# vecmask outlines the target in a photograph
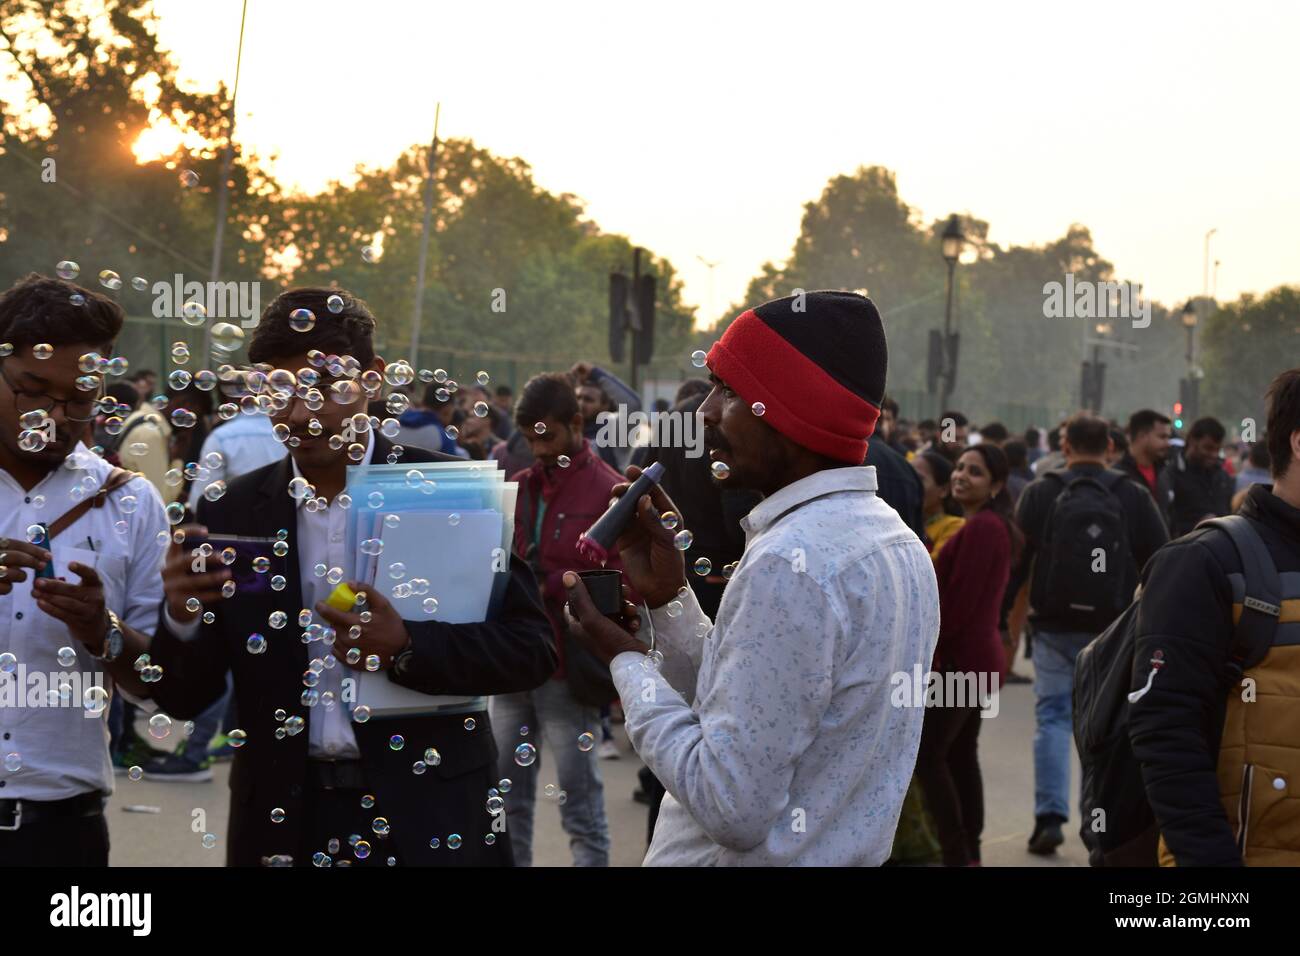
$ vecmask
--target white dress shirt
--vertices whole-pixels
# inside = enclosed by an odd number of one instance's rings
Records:
[[[933,565],[925,547],[889,506],[876,496],[875,468],[868,466],[827,469],[788,485],[758,504],[742,522],[747,547],[724,592],[716,623],[709,622],[691,593],[681,601],[682,612],[670,618],[667,607],[652,610],[650,617],[663,658],[661,670],[648,669],[644,654],[625,652],[610,662],[632,743],[667,790],[645,865],[878,865],[886,861],[919,746],[924,709],[891,706],[891,675],[930,665],[939,631],[939,602]]]
[[[342,508],[336,495],[327,508],[311,512],[306,509],[304,500],[297,501],[297,531],[296,544],[304,608],[312,609],[315,622],[325,624],[314,611],[315,604],[326,599],[334,587],[325,576],[316,576],[314,566],[319,563],[344,569],[345,577],[349,576],[353,565],[346,552],[348,509]],[[308,710],[308,757],[323,759],[360,759],[360,753],[353,730],[348,706],[342,702],[342,679],[353,672],[340,660],[321,671],[316,688],[322,697],[332,691],[334,703],[330,708],[319,702]],[[337,647],[341,655],[348,644],[345,634],[339,633],[333,648],[322,641],[314,641],[308,645],[308,657],[325,659]],[[368,429],[364,461],[368,462],[373,452],[374,430]],[[295,460],[292,465],[294,477],[302,477]]]
[[[93,684],[111,691],[114,685],[103,664],[69,633],[65,624],[39,610],[32,595],[34,570],[26,569],[27,578],[0,597],[0,653],[11,652],[18,660],[13,674],[0,674],[0,755],[17,754],[21,769],[8,771],[0,758],[0,797],[51,801],[94,791],[112,793],[114,783],[109,751],[107,698],[85,708],[85,689]],[[166,547],[157,538],[168,527],[160,497],[153,485],[138,476],[109,496],[101,508],[91,508],[45,546],[53,555],[55,574],[76,585],[81,579],[67,568],[74,561],[95,567],[104,584],[106,605],[128,625],[152,636],[162,598],[161,566]],[[0,469],[0,536],[26,541],[26,528],[35,523],[52,524],[79,502],[72,497],[73,489],[93,478],[92,490],[102,486],[112,467],[79,442],[70,458],[27,491]],[[68,668],[58,663],[58,651],[65,646],[75,651],[75,662]],[[66,685],[65,700],[58,699],[59,685]],[[68,460],[82,466],[68,469]]]

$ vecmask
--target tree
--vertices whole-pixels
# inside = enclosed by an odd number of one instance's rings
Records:
[[[1205,377],[1201,385],[1200,414],[1217,416],[1230,430],[1240,428],[1244,417],[1256,419],[1258,436],[1264,434],[1264,393],[1269,382],[1279,373],[1297,365],[1295,355],[1300,333],[1300,287],[1284,284],[1259,297],[1246,293],[1236,301],[1222,305],[1209,317],[1202,330],[1201,348]]]

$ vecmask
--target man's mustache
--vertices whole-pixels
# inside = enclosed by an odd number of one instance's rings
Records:
[[[703,439],[706,446],[710,448],[725,452],[731,450],[729,444],[721,435],[715,427],[705,425],[703,433]]]

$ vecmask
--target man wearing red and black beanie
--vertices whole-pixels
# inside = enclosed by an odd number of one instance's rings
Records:
[[[646,597],[660,664],[630,635],[596,612],[576,575],[566,577],[572,611],[596,654],[610,661],[633,745],[667,790],[646,865],[878,865],[886,860],[918,748],[925,701],[911,701],[912,675],[928,668],[938,635],[938,593],[926,548],[876,492],[875,468],[862,465],[884,393],[888,351],[880,315],[870,299],[848,292],[812,292],[775,300],[739,315],[707,355],[714,388],[699,411],[716,481],[761,492],[763,499],[744,520],[746,551],[732,572],[715,622],[705,617],[686,585],[685,562],[661,513],[677,510],[659,487],[641,499],[635,523],[617,544],[630,584]]]

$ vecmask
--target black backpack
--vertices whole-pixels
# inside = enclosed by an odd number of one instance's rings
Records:
[[[1140,593],[1121,616],[1078,654],[1075,664],[1073,692],[1073,731],[1081,765],[1082,840],[1088,848],[1091,866],[1157,866],[1158,826],[1146,795],[1140,764],[1131,749],[1128,727]],[[1213,526],[1228,535],[1241,560],[1245,581],[1245,598],[1224,671],[1224,691],[1240,682],[1243,672],[1263,659],[1272,645],[1280,607],[1280,579],[1267,547],[1249,520],[1241,515],[1206,520],[1197,527]],[[1104,829],[1094,830],[1094,809],[1104,809]]]
[[[1047,477],[1066,484],[1053,503],[1044,526],[1043,540],[1037,559],[1042,570],[1035,574],[1031,604],[1038,618],[1052,620],[1071,618],[1094,621],[1097,628],[1104,627],[1123,611],[1129,600],[1135,572],[1127,535],[1127,521],[1123,504],[1112,489],[1120,482],[1130,480],[1123,473],[1109,470],[1096,475],[1071,476],[1070,472],[1049,472]],[[1104,573],[1093,570],[1099,547],[1104,555]]]

